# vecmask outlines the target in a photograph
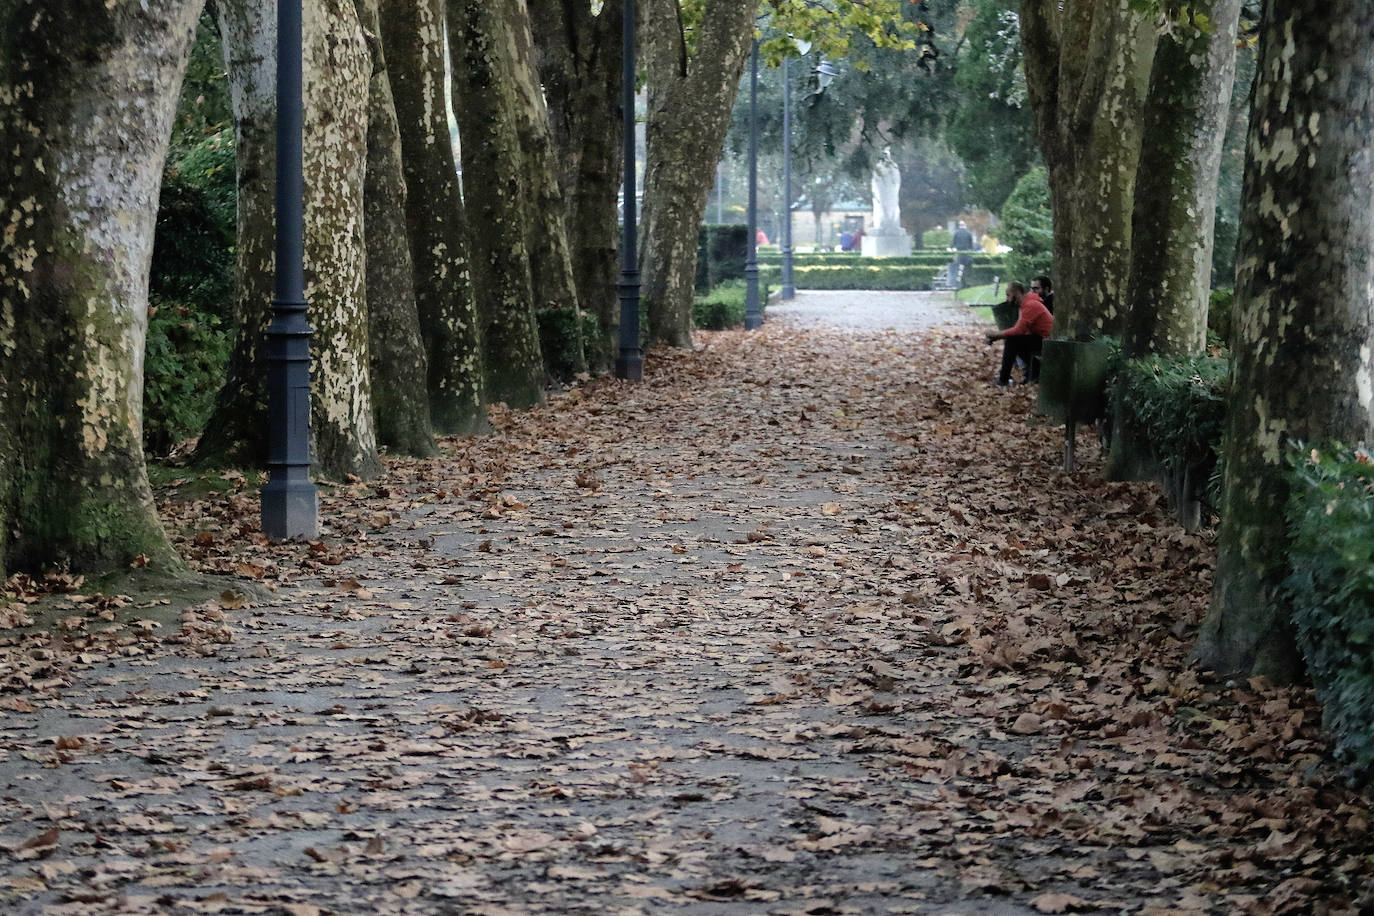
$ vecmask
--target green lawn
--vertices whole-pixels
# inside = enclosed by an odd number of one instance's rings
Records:
[[[957,292],[959,300],[968,304],[981,305],[990,305],[1002,301],[1005,297],[1005,283],[999,283],[995,288],[992,284],[967,287]]]

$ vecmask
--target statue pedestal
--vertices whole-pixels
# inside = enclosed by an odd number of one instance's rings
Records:
[[[861,254],[865,257],[876,257],[907,256],[912,254],[913,246],[911,236],[904,230],[897,234],[864,234],[861,243]]]

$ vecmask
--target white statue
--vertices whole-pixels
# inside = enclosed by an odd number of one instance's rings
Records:
[[[871,184],[873,199],[874,220],[876,224],[876,233],[886,235],[898,235],[902,233],[899,217],[899,193],[901,180],[898,166],[892,158],[890,147],[885,147],[882,156],[874,165]]]

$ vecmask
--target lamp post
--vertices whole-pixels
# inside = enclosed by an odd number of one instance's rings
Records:
[[[792,197],[791,174],[791,97],[789,73],[789,58],[784,57],[782,63],[783,101],[783,175],[784,181],[782,247],[781,287],[780,296],[781,300],[791,300],[795,298],[795,289],[792,272]]]
[[[755,39],[751,59],[750,103],[750,133],[748,171],[748,253],[745,268],[746,296],[745,330],[754,330],[761,327],[763,320],[758,283],[757,238],[757,99],[759,42]]]
[[[318,494],[310,479],[310,328],[306,320],[307,304],[304,293],[304,250],[302,48],[302,0],[282,0],[278,5],[275,283],[271,322],[266,331],[269,446],[268,465],[270,477],[261,494],[262,529],[270,539],[313,538],[318,534]]]
[[[636,52],[635,43],[635,0],[624,0],[622,20],[623,40],[622,69],[622,122],[624,149],[623,233],[621,251],[621,270],[618,291],[620,306],[619,351],[615,367],[616,378],[632,381],[642,381],[643,363],[639,323],[640,285],[637,256],[635,89]]]

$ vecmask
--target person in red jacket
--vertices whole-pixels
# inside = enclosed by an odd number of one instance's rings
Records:
[[[1023,359],[1027,368],[1025,378],[1027,382],[1037,381],[1039,365],[1033,358],[1041,353],[1044,340],[1050,336],[1054,318],[1037,294],[1026,290],[1020,282],[1009,282],[1006,291],[1006,302],[1018,305],[1018,321],[1008,330],[986,334],[989,345],[999,339],[1005,341],[1002,361],[996,385],[1002,387],[1009,385],[1011,369],[1018,357]]]

